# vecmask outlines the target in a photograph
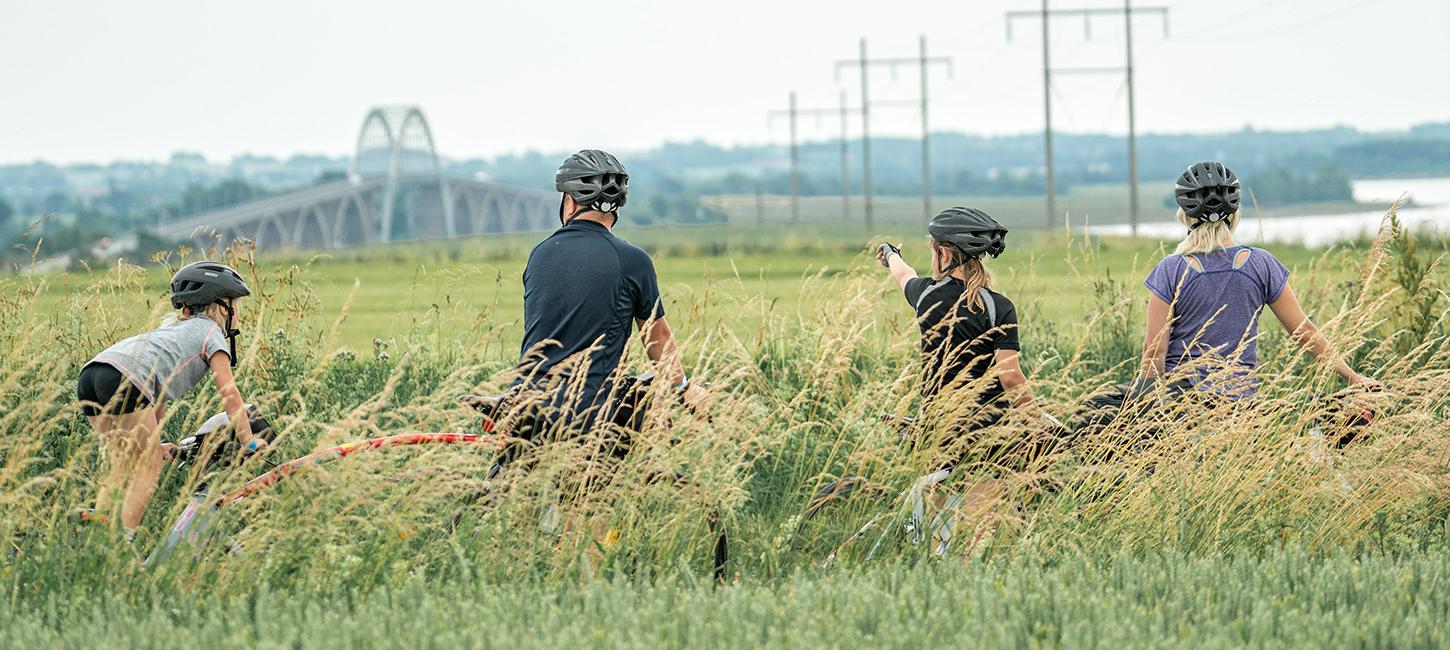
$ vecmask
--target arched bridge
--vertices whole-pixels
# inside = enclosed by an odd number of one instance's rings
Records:
[[[259,249],[295,248],[300,249],[336,248],[364,244],[546,230],[557,226],[557,195],[548,192],[444,175],[425,119],[417,107],[383,107],[370,110],[360,131],[348,179],[326,183],[193,216],[155,227],[154,231],[164,239],[193,242],[199,247],[224,246],[241,237],[254,241]]]

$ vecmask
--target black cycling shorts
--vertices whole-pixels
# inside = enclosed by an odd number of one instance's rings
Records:
[[[115,415],[131,413],[145,407],[150,406],[150,402],[144,394],[118,370],[109,364],[97,362],[84,367],[78,378],[77,397],[84,415],[93,417],[103,413]]]

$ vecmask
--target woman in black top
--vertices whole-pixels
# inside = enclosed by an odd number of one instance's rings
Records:
[[[955,206],[944,211],[931,220],[932,277],[921,277],[900,257],[899,250],[886,244],[880,247],[877,255],[916,312],[922,335],[923,373],[922,393],[929,407],[937,401],[959,421],[958,431],[970,431],[996,423],[1010,405],[1036,408],[1035,400],[1019,362],[1020,347],[1016,309],[1010,299],[991,290],[992,276],[982,261],[985,256],[997,257],[1004,251],[1007,230],[983,211]]]

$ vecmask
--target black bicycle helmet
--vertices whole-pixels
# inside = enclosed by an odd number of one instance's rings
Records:
[[[199,261],[182,267],[173,277],[171,284],[171,301],[174,308],[206,306],[223,299],[249,296],[251,291],[238,272],[231,267],[217,262],[207,261]]]
[[[573,197],[582,210],[597,210],[603,212],[614,212],[626,204],[629,175],[623,164],[614,156],[601,150],[585,149],[574,154],[564,161],[556,173],[555,180],[556,190]]]
[[[938,242],[956,247],[969,258],[978,258],[985,254],[995,258],[1005,251],[1005,240],[1008,230],[983,211],[974,208],[952,207],[943,211],[933,218],[928,226],[929,233]]]
[[[1175,186],[1175,199],[1185,214],[1192,222],[1192,227],[1225,221],[1238,212],[1240,204],[1240,181],[1234,172],[1219,162],[1206,161],[1189,166],[1178,179]]]

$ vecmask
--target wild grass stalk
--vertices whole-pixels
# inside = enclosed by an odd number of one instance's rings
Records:
[[[919,405],[916,330],[904,303],[861,269],[804,276],[798,310],[730,290],[731,278],[714,281],[672,311],[719,324],[691,332],[685,345],[694,377],[715,382],[719,400],[706,420],[672,404],[662,388],[630,454],[616,464],[598,453],[605,440],[539,442],[495,479],[487,479],[496,449],[484,445],[385,450],[325,465],[219,511],[210,543],[147,569],[141,563],[203,480],[219,495],[266,469],[256,460],[230,471],[169,471],[135,542],[103,528],[76,526],[68,513],[92,502],[100,460],[97,441],[73,406],[73,383],[81,364],[105,344],[158,322],[167,307],[134,266],[101,270],[57,312],[38,306],[46,278],[0,278],[0,586],[10,607],[55,606],[57,594],[102,594],[132,604],[179,598],[208,603],[265,588],[292,594],[367,594],[411,581],[570,584],[617,576],[647,581],[678,575],[708,576],[711,545],[722,528],[731,540],[730,580],[787,576],[818,570],[826,556],[874,516],[900,510],[899,494],[944,458],[932,445],[906,445],[878,416],[915,414]],[[1107,432],[1023,468],[988,455],[991,442],[1012,439],[1038,425],[1016,414],[975,440],[948,440],[941,426],[924,434],[979,462],[940,486],[940,493],[973,491],[986,500],[952,512],[961,533],[942,561],[951,566],[1046,557],[1112,557],[1125,553],[1251,556],[1286,547],[1314,553],[1393,551],[1445,541],[1450,479],[1443,450],[1450,444],[1450,354],[1441,265],[1386,231],[1348,287],[1335,284],[1342,258],[1328,256],[1292,279],[1336,346],[1389,386],[1385,392],[1357,398],[1379,414],[1362,441],[1316,461],[1309,430],[1328,427],[1318,395],[1337,390],[1336,380],[1266,325],[1260,398],[1232,409],[1190,402],[1125,415]],[[373,353],[339,352],[336,332],[348,313],[320,313],[305,265],[277,265],[231,250],[257,290],[244,306],[239,375],[243,394],[269,414],[281,437],[272,457],[291,458],[346,441],[404,431],[476,431],[478,419],[456,396],[506,389],[512,334],[482,322],[460,342],[419,327]],[[1048,323],[1033,316],[1044,289],[1024,276],[1004,278],[1019,299],[1027,371],[1051,411],[1068,420],[1084,397],[1133,375],[1141,341],[1141,290],[1108,272],[1098,243],[1040,243],[1039,255],[1066,255],[1079,274],[1094,279],[1093,310],[1080,322]],[[843,552],[836,566],[861,567],[874,540],[886,539],[873,562],[918,562],[929,557],[928,545],[912,545],[893,529]],[[221,407],[210,388],[169,408],[165,436],[175,441]],[[869,487],[802,526],[806,501],[821,485],[844,476],[861,476]],[[970,390],[933,408],[948,414],[972,408]],[[750,314],[759,325],[746,332],[730,324],[735,314]]]

